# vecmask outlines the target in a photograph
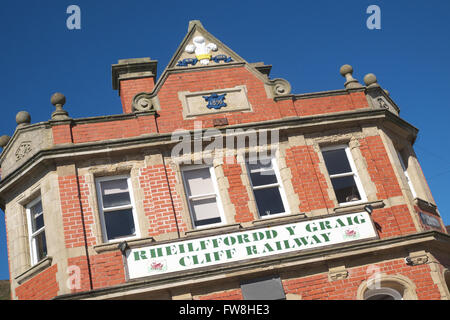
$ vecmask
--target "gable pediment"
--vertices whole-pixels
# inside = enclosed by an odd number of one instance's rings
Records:
[[[204,28],[199,21],[195,20],[190,22],[188,32],[175,53],[168,66],[168,69],[186,69],[192,67],[204,67],[213,66],[221,64],[227,64],[237,62],[244,62],[246,61],[207,31]]]
[[[15,133],[4,150],[1,155],[1,160],[2,178],[7,176],[19,167],[41,150],[51,148],[52,146],[52,139],[51,130],[42,125],[37,124],[17,129]]]

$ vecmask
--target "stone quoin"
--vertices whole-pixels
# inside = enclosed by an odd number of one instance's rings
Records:
[[[112,86],[120,97],[123,113],[87,118],[71,118],[71,98],[56,92],[50,99],[47,122],[32,123],[29,112],[21,111],[16,116],[17,127],[12,136],[2,135],[0,139],[1,155],[0,205],[5,215],[12,299],[183,299],[187,300],[230,299],[328,299],[369,300],[380,299],[449,300],[450,239],[413,148],[419,130],[401,118],[399,107],[374,74],[364,75],[364,86],[353,75],[353,67],[345,64],[338,71],[345,80],[342,89],[308,93],[293,93],[288,80],[270,77],[271,66],[261,62],[249,63],[206,30],[198,20],[189,22],[188,31],[166,68],[157,78],[157,61],[147,58],[120,60],[112,66]],[[236,138],[230,133],[276,131],[276,138],[253,144],[245,139],[231,147],[226,142]],[[187,148],[182,149],[173,135],[181,130],[188,133]],[[208,148],[215,138],[225,143]],[[204,135],[212,128],[216,137]],[[189,150],[174,154],[172,150]]]

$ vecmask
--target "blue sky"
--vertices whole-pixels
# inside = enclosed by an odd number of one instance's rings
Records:
[[[340,89],[345,81],[338,72],[341,65],[350,63],[354,68],[354,75],[361,83],[365,73],[375,73],[382,87],[390,91],[391,96],[401,109],[401,117],[420,129],[415,149],[445,224],[450,224],[450,198],[447,194],[450,184],[449,116],[450,68],[450,2],[439,0],[417,1],[366,1],[362,0],[268,1],[148,1],[64,0],[16,1],[3,0],[0,9],[0,69],[3,75],[0,79],[1,105],[0,134],[12,135],[16,126],[15,116],[18,111],[25,110],[31,113],[32,123],[49,120],[54,107],[49,103],[52,92],[63,92],[67,98],[66,109],[73,118],[122,113],[120,98],[111,85],[111,66],[120,59],[146,57],[158,60],[158,71],[163,70],[186,33],[189,20],[200,19],[206,29],[249,62],[263,61],[273,65],[271,77],[288,79],[295,93],[301,93]],[[1,212],[0,227],[0,280],[9,278],[7,259],[4,217]],[[81,30],[68,30],[66,26],[67,7],[74,4],[81,8]],[[374,4],[381,8],[381,30],[370,30],[366,27],[367,7]]]

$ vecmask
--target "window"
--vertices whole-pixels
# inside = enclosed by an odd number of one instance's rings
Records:
[[[373,289],[367,290],[364,294],[364,300],[403,300],[403,297],[401,293],[391,288],[380,288],[378,289]]]
[[[322,151],[323,156],[329,175],[337,200],[340,205],[344,205],[349,203],[353,204],[356,202],[362,202],[367,200],[357,174],[356,168],[353,162],[350,151],[348,146],[335,146],[333,147],[323,148]]]
[[[132,197],[130,178],[127,176],[117,176],[113,177],[98,178],[96,182],[102,230],[104,239],[106,242],[114,240],[121,240],[135,237],[139,237],[139,230]]]
[[[397,150],[397,154],[401,165],[405,176],[409,187],[413,196],[414,199],[415,197],[416,199],[417,195],[414,188],[412,184],[412,182],[407,171],[407,167],[405,166],[405,162],[403,159],[402,154],[398,151]]]
[[[244,300],[285,300],[285,294],[282,283],[280,277],[276,276],[264,277],[266,278],[254,279],[249,280],[241,282],[241,289]]]
[[[33,201],[28,204],[26,208],[29,234],[30,250],[32,266],[36,264],[47,256],[47,247],[45,234],[45,230],[44,217],[41,198],[39,197]]]
[[[247,166],[253,191],[260,217],[264,218],[276,214],[283,214],[288,213],[287,201],[280,180],[281,182],[278,171],[276,167],[275,158],[271,158],[269,159],[261,159],[253,164],[247,161]]]
[[[418,300],[415,284],[408,278],[399,274],[388,275],[380,272],[376,277],[370,277],[361,283],[357,291],[357,300]]]
[[[201,227],[224,223],[223,213],[213,167],[199,166],[189,166],[182,169],[182,173],[190,211],[194,228]]]

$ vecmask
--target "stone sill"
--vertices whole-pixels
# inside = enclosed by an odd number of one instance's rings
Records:
[[[438,215],[437,212],[437,207],[436,205],[432,203],[419,198],[415,198],[414,201],[415,204],[421,209],[430,213],[435,214],[433,215]]]
[[[336,207],[332,210],[336,213],[349,213],[365,211],[364,208],[366,205],[370,205],[375,209],[381,208],[385,206],[385,204],[383,200],[376,200],[378,201],[373,201],[355,204],[356,205],[351,205]]]
[[[130,249],[138,247],[141,247],[155,242],[155,240],[152,236],[147,238],[143,238],[128,240],[124,240],[127,244]],[[117,241],[119,242],[106,243],[94,246],[93,248],[96,253],[100,253],[119,250],[118,245],[124,241]]]
[[[193,230],[185,231],[184,236],[187,237],[192,237],[202,235],[200,236],[209,235],[216,235],[220,233],[225,233],[242,229],[242,227],[240,223],[234,223],[236,224],[231,224],[218,226],[202,229],[197,229]]]
[[[293,222],[298,221],[305,220],[307,217],[305,213],[300,213],[296,214],[291,214],[279,216],[278,217],[276,216],[272,218],[266,218],[252,221],[252,224],[256,226],[265,225],[269,225],[287,222]]]
[[[42,260],[15,278],[15,280],[19,283],[17,284],[21,284],[30,278],[46,269],[47,268],[51,266],[52,261],[52,257],[48,256]]]

